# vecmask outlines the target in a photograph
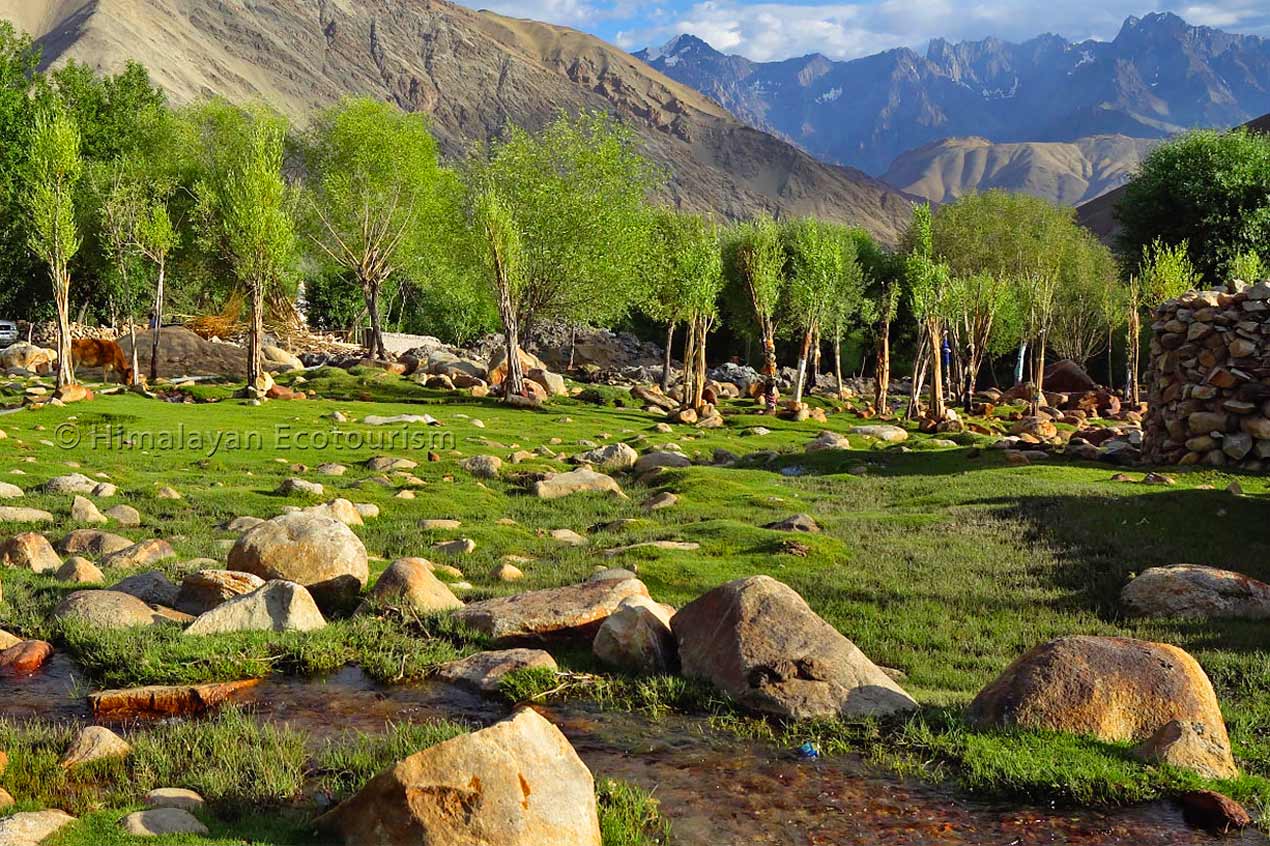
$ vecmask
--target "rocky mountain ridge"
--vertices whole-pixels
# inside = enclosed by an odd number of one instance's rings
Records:
[[[510,121],[537,129],[563,110],[602,109],[617,115],[639,134],[646,151],[672,174],[667,198],[680,206],[733,218],[765,211],[780,215],[813,214],[863,225],[886,241],[895,241],[907,219],[910,199],[857,171],[825,164],[784,141],[742,123],[712,101],[601,40],[570,29],[470,10],[443,0],[276,0],[267,4],[236,0],[0,0],[0,15],[39,38],[46,66],[75,60],[106,71],[117,71],[131,58],[143,63],[178,104],[216,93],[237,101],[261,99],[301,123],[315,110],[351,93],[380,97],[428,114],[445,153],[457,157],[473,142],[495,137]]]
[[[904,47],[849,61],[835,61],[818,54],[764,64],[719,52],[700,39],[684,34],[662,48],[634,54],[656,69],[710,97],[752,125],[782,135],[823,160],[858,167],[872,174],[883,174],[900,154],[946,138],[977,136],[996,142],[1068,142],[1093,136],[1114,135],[1155,140],[1194,126],[1233,126],[1270,111],[1270,39],[1226,33],[1209,27],[1192,26],[1176,15],[1166,13],[1128,18],[1114,40],[1073,42],[1049,33],[1016,45],[996,38],[967,42],[931,41],[924,54]]]

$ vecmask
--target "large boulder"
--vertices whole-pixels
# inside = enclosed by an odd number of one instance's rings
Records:
[[[891,444],[905,442],[908,438],[908,431],[898,426],[883,424],[873,424],[855,427],[850,430],[852,434],[858,435]]]
[[[817,615],[793,589],[767,576],[755,576],[725,584],[682,608],[671,620],[684,675],[708,680],[745,707],[757,712],[798,719],[884,715],[917,708],[915,701],[844,636]]]
[[[173,607],[178,597],[179,588],[169,580],[165,574],[159,571],[151,571],[130,576],[111,586],[109,590],[131,595],[150,605]]]
[[[0,523],[50,523],[54,521],[54,515],[46,510],[34,508],[17,506],[0,506]]]
[[[102,560],[102,566],[127,569],[151,565],[176,556],[175,550],[166,540],[154,538],[141,541],[126,548],[105,555]]]
[[[50,838],[61,829],[75,822],[76,818],[60,810],[51,809],[39,811],[17,813],[0,820],[0,845],[5,846],[34,846]]]
[[[153,625],[162,621],[163,617],[150,608],[145,602],[129,594],[108,590],[85,590],[71,593],[59,603],[52,613],[52,617],[57,620],[78,622],[104,629],[120,629]]]
[[[530,592],[472,603],[455,613],[458,621],[499,642],[515,642],[562,638],[593,638],[600,625],[628,597],[649,595],[646,586],[636,578],[587,583]]]
[[[58,544],[59,551],[69,555],[81,554],[97,557],[107,556],[134,546],[134,542],[122,536],[94,529],[79,529],[71,532],[62,538]]]
[[[624,600],[615,612],[606,619],[598,631],[592,645],[594,655],[606,664],[628,672],[644,674],[662,674],[674,672],[678,666],[677,646],[670,624],[674,611],[643,596],[633,596]]]
[[[40,372],[49,372],[55,363],[57,358],[56,350],[44,348],[27,342],[17,342],[0,351],[0,370],[25,370],[33,373]]]
[[[1143,572],[1125,586],[1121,594],[1121,601],[1127,612],[1140,616],[1207,619],[1222,618],[1270,619],[1270,585],[1233,571],[1194,565],[1182,564],[1172,566],[1151,568]]]
[[[505,346],[500,346],[491,357],[485,375],[486,380],[492,385],[501,385],[506,377],[507,365],[507,356]],[[540,359],[524,350],[518,350],[522,374],[527,374],[532,370],[540,370],[545,372],[549,369]]]
[[[266,582],[255,574],[228,570],[199,570],[184,577],[180,586],[174,607],[181,612],[197,616],[206,612],[235,597],[249,593],[263,586]]]
[[[966,715],[976,728],[1025,728],[1085,735],[1112,742],[1143,742],[1173,721],[1192,724],[1212,747],[1222,750],[1221,764],[1233,769],[1227,732],[1212,685],[1199,664],[1184,651],[1172,645],[1115,637],[1073,636],[1042,643],[1019,658],[976,696]]]
[[[594,492],[610,494],[622,498],[626,498],[619,484],[610,476],[583,467],[570,472],[554,474],[533,484],[533,494],[541,499],[555,499],[579,493]]]
[[[649,452],[639,457],[633,466],[634,472],[638,474],[661,468],[682,468],[691,466],[691,460],[681,453],[667,450]]]
[[[574,461],[581,464],[588,464],[603,472],[613,472],[625,470],[634,466],[639,457],[637,452],[627,444],[620,442],[594,448],[574,456]]]
[[[1069,393],[1083,393],[1097,390],[1099,386],[1079,364],[1069,359],[1064,359],[1055,362],[1046,368],[1044,376],[1044,387],[1047,392]]]
[[[39,533],[29,532],[11,537],[0,543],[0,565],[25,569],[38,573],[56,572],[61,566],[62,562],[47,539]]]
[[[541,649],[516,648],[504,650],[486,651],[440,665],[436,670],[436,678],[449,683],[474,689],[483,693],[495,693],[498,689],[500,680],[510,672],[531,669],[546,669],[557,672],[558,666],[551,654]]]
[[[367,553],[361,541],[346,525],[332,518],[301,512],[283,515],[255,526],[242,535],[231,550],[227,560],[230,569],[250,573],[266,580],[284,580],[303,585],[325,611],[351,604],[367,583],[369,575]]]
[[[318,829],[334,835],[347,844],[375,843],[384,846],[535,846],[602,846],[592,775],[561,732],[533,710],[523,709],[511,718],[486,729],[449,740],[410,756],[377,776],[357,794],[317,820]]]
[[[42,491],[47,494],[82,494],[87,495],[93,493],[99,483],[81,473],[73,473],[52,478],[42,486]]]
[[[249,631],[311,631],[325,627],[326,622],[309,592],[303,586],[288,581],[274,580],[251,592],[228,600],[199,616],[185,630],[186,635],[202,635]]]
[[[65,753],[60,765],[67,769],[105,759],[114,758],[125,758],[131,753],[132,747],[122,738],[108,728],[101,726],[86,726],[78,733]]]
[[[448,586],[437,578],[428,562],[418,558],[402,558],[393,562],[380,577],[369,595],[373,601],[385,604],[402,603],[418,614],[428,614],[462,607],[463,603],[455,596]]]

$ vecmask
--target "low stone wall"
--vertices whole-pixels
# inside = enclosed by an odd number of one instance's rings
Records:
[[[1270,281],[1233,293],[1213,291],[1190,292],[1159,307],[1154,316],[1149,373],[1149,412],[1146,424],[1144,457],[1152,463],[1230,466],[1253,470],[1270,469]]]

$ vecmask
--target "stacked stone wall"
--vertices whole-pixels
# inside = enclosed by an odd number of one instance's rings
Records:
[[[1149,408],[1145,430],[1145,460],[1161,464],[1228,466],[1257,471],[1270,470],[1270,281],[1237,292],[1195,291],[1161,305],[1154,314],[1148,374]]]

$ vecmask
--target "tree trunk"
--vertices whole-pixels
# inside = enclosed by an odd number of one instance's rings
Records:
[[[577,330],[577,325],[571,325],[571,334],[569,354],[566,369],[566,371],[573,371],[575,364]]]
[[[129,325],[131,344],[131,365],[132,377],[129,381],[130,386],[138,384],[140,377],[139,371],[138,340],[136,332],[135,314],[129,318]]]
[[[924,384],[927,364],[926,347],[928,339],[925,332],[920,332],[915,353],[915,366],[910,387],[909,404],[905,415],[909,419],[917,419],[920,415],[920,398]]]
[[[812,391],[814,390],[819,380],[821,363],[822,341],[819,327],[817,327],[813,337],[811,360],[812,375],[810,382]]]
[[[813,327],[808,327],[805,331],[799,357],[794,400],[798,403],[802,402],[804,390],[807,366],[809,353],[812,341],[813,331]]]
[[[837,381],[837,393],[840,400],[845,398],[845,386],[841,360],[841,335],[835,335],[833,351],[834,357],[834,367],[835,377]]]
[[[505,400],[513,395],[521,395],[524,391],[523,375],[521,366],[518,322],[514,317],[505,323],[505,332],[506,372],[503,384]]]
[[[1107,349],[1108,363],[1108,390],[1114,392],[1114,347],[1113,349],[1114,333],[1110,326],[1108,329],[1108,345]]]
[[[382,327],[379,306],[379,297],[382,280],[364,280],[363,289],[371,324],[371,337],[368,346],[369,354],[372,359],[387,360],[387,355],[383,340]]]
[[[672,365],[672,347],[675,330],[675,321],[668,321],[662,374],[661,387],[663,393],[668,392],[670,383],[670,373]]]
[[[158,265],[158,276],[152,317],[153,321],[152,331],[151,356],[149,371],[149,379],[152,384],[158,379],[158,366],[161,341],[161,333],[164,298],[165,276],[165,262],[160,261]],[[134,329],[133,340],[134,358],[136,352],[135,331]],[[134,362],[134,379],[135,375],[135,360]]]
[[[1037,413],[1044,402],[1044,374],[1046,354],[1046,337],[1044,331],[1037,339],[1034,349],[1034,367],[1035,395],[1033,403],[1033,413]]]
[[[765,378],[764,395],[764,402],[765,410],[769,413],[774,414],[777,406],[776,392],[777,376],[777,367],[774,335],[770,326],[764,328],[763,337],[764,355],[763,374]]]
[[[1015,370],[1014,385],[1017,386],[1023,382],[1024,376],[1024,365],[1027,348],[1027,341],[1021,341],[1018,350]]]
[[[931,366],[931,415],[935,420],[942,421],[945,415],[944,378],[942,337],[941,328],[932,321],[927,332],[930,338],[932,368]]]
[[[264,328],[263,324],[264,314],[264,282],[256,281],[251,285],[250,300],[250,322],[247,375],[248,385],[247,395],[259,397],[263,373],[263,363],[262,348]]]
[[[697,352],[697,318],[692,318],[686,327],[687,333],[683,339],[683,378],[680,383],[683,391],[682,405],[692,405],[692,396],[697,392],[692,382],[696,381],[695,372]]]
[[[52,273],[54,282],[56,306],[58,321],[58,331],[57,344],[58,362],[56,374],[56,386],[61,387],[75,381],[70,332],[69,305],[69,291],[70,279],[67,269],[54,267]]]
[[[875,402],[877,414],[881,415],[886,413],[888,400],[890,375],[890,346],[889,342],[890,328],[890,321],[883,320],[880,327],[878,350],[878,359],[875,376],[876,380]]]
[[[700,409],[703,403],[703,395],[705,387],[707,367],[706,345],[708,330],[707,318],[703,316],[697,318],[697,331],[698,337],[695,346],[695,368],[692,405],[693,409]]]

